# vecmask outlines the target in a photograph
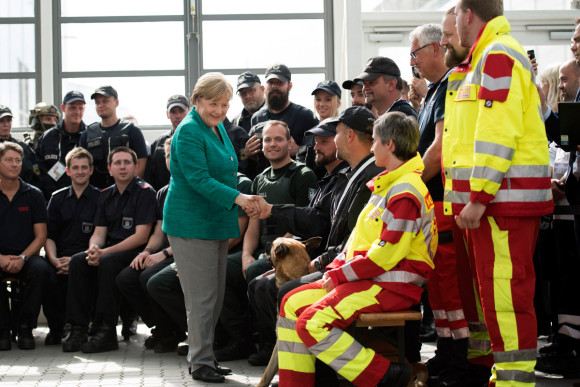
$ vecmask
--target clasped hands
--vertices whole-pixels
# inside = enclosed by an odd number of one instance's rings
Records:
[[[99,247],[98,245],[94,244],[93,244],[85,252],[87,255],[86,259],[87,263],[91,266],[98,266],[100,258],[104,255],[104,250]]]
[[[255,219],[264,219],[268,218],[271,214],[272,205],[267,203],[263,197],[256,195],[246,195],[240,193],[234,202],[238,205],[243,209],[250,218]]]

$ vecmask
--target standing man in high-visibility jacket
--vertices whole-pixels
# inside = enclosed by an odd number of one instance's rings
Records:
[[[296,386],[315,386],[315,358],[320,359],[345,378],[357,386],[407,386],[411,373],[408,365],[392,363],[372,350],[364,347],[344,331],[361,313],[402,310],[419,303],[423,286],[433,270],[433,259],[437,246],[437,229],[434,217],[433,201],[421,177],[424,167],[421,157],[416,151],[419,135],[417,122],[399,111],[382,115],[375,123],[373,133],[373,149],[376,165],[387,168],[367,184],[372,192],[371,198],[360,214],[342,254],[332,262],[321,280],[300,287],[286,294],[281,303],[278,324],[279,364],[279,387]]]
[[[510,24],[503,15],[503,0],[459,0],[455,11],[457,28],[461,45],[470,48],[469,57],[449,76],[447,93],[442,158],[445,179],[444,214],[454,214],[459,227],[466,229],[467,241],[472,247],[484,316],[490,335],[495,362],[490,383],[499,386],[531,386],[535,384],[534,367],[536,359],[537,331],[533,302],[535,278],[532,257],[539,226],[540,215],[552,213],[553,207],[550,182],[548,146],[540,108],[540,102],[531,65],[521,45],[510,34]]]

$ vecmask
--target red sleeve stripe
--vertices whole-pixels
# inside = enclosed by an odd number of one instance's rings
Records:
[[[509,92],[514,61],[511,57],[503,53],[492,54],[487,55],[484,64],[480,90],[479,91],[478,98],[484,100],[490,100],[503,102],[507,99]]]

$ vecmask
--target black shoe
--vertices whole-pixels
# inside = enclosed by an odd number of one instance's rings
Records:
[[[217,362],[213,362],[215,363],[215,368],[216,372],[220,374],[225,376],[231,374],[232,372],[231,368],[220,366]]]
[[[216,370],[206,365],[204,365],[192,372],[192,378],[195,380],[199,380],[210,383],[221,383],[225,381],[224,375],[219,374]]]
[[[268,364],[272,355],[273,350],[275,346],[275,343],[271,343],[267,342],[262,349],[248,358],[248,364],[255,366],[264,366]]]
[[[166,353],[175,351],[179,342],[174,336],[170,336],[166,337],[161,337],[158,341],[154,347],[154,352],[157,353]]]
[[[137,332],[137,320],[131,320],[127,321],[123,321],[122,327],[121,334],[123,337],[124,341],[128,341],[130,337],[131,336],[136,334]]]
[[[437,347],[435,351],[435,356],[427,361],[425,364],[428,372],[428,376],[429,380],[436,378],[448,365],[451,361],[453,340],[452,338],[437,338]],[[427,383],[430,385],[433,383]]]
[[[115,326],[110,326],[103,324],[99,329],[95,335],[87,342],[82,345],[81,350],[84,353],[97,353],[109,351],[118,349],[118,344],[116,328]]]
[[[62,339],[65,340],[68,336],[70,334],[71,328],[71,324],[67,323],[65,323],[62,332]]]
[[[59,345],[62,343],[62,331],[54,330],[50,330],[45,339],[44,343],[46,346]]]
[[[537,370],[549,374],[555,374],[563,376],[565,378],[580,378],[580,356],[574,351],[565,352],[561,351],[552,355],[545,355],[538,358],[535,368]]]
[[[238,339],[233,341],[228,345],[218,350],[215,350],[214,353],[217,361],[220,362],[230,361],[244,359],[248,358],[251,354],[255,352],[255,348],[253,344],[248,340],[244,339],[242,340]]]
[[[392,387],[406,387],[409,382],[411,378],[412,371],[409,365],[391,362],[389,367],[382,379],[377,386]]]
[[[20,349],[25,350],[35,349],[35,343],[34,338],[32,334],[32,329],[27,326],[20,326],[18,332],[18,337],[17,344]]]
[[[63,352],[75,352],[80,351],[83,344],[87,342],[88,336],[88,327],[84,326],[74,325],[71,328],[69,336],[63,344]]]
[[[177,354],[180,356],[187,356],[189,349],[188,345],[186,344],[187,345],[178,346],[176,350]]]
[[[0,329],[0,351],[4,351],[11,350],[11,334],[9,329]]]
[[[152,332],[152,335],[146,338],[144,342],[144,345],[146,349],[153,349],[161,339],[161,336],[157,335],[156,334]]]

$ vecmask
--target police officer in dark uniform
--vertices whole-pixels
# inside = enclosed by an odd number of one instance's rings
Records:
[[[157,217],[156,211],[157,203],[155,192],[151,186],[136,176],[137,156],[134,151],[126,147],[117,147],[108,154],[109,169],[114,180],[115,184],[102,191],[99,198],[94,223],[95,229],[90,241],[88,250],[74,255],[69,262],[69,288],[66,307],[67,322],[71,324],[71,334],[63,346],[63,351],[72,352],[81,350],[86,353],[94,353],[118,349],[116,327],[118,319],[119,297],[115,282],[116,275],[127,266],[145,246]],[[98,330],[88,343],[87,341],[91,294],[97,285],[96,298],[95,321]]]
[[[95,171],[91,177],[91,183],[99,188],[105,188],[114,183],[107,169],[107,154],[118,146],[126,146],[132,149],[137,155],[139,166],[137,170],[137,176],[144,177],[149,151],[143,135],[140,128],[130,122],[117,117],[116,109],[119,104],[117,91],[111,86],[101,86],[91,95],[91,99],[95,100],[97,114],[101,117],[102,121],[88,126],[86,131],[81,134],[79,145],[89,151],[93,157]]]
[[[0,144],[0,281],[10,277],[18,279],[23,285],[18,315],[15,322],[11,320],[11,314],[6,292],[0,292],[0,350],[11,350],[11,338],[10,329],[16,327],[18,334],[17,344],[20,349],[35,349],[35,343],[31,330],[36,326],[43,296],[49,276],[49,264],[37,254],[46,241],[46,228],[47,216],[45,204],[42,194],[38,189],[26,183],[19,178],[23,152],[22,147],[14,143],[6,141]]]
[[[22,180],[41,189],[42,185],[40,179],[39,180],[40,170],[38,160],[36,155],[32,148],[22,141],[14,138],[11,134],[13,115],[8,107],[0,104],[0,142],[9,141],[17,144],[21,146],[23,150],[22,168],[20,176]]]
[[[54,192],[48,204],[48,237],[45,245],[46,257],[52,266],[49,288],[43,306],[50,330],[45,340],[45,345],[55,345],[60,344],[63,330],[66,306],[66,297],[70,259],[75,254],[88,249],[90,239],[94,229],[94,221],[100,190],[88,183],[93,170],[92,156],[83,148],[78,147],[67,153],[65,161],[67,177],[71,180],[72,184]]]
[[[67,93],[64,98],[61,108],[64,114],[64,119],[59,122],[56,126],[44,132],[38,141],[36,151],[39,161],[43,189],[46,198],[50,198],[53,192],[59,189],[70,186],[71,180],[69,176],[65,172],[65,156],[78,144],[81,134],[86,128],[85,124],[82,120],[86,102],[83,94],[79,91],[74,90]]]
[[[239,95],[244,107],[238,116],[237,116],[231,121],[235,124],[241,127],[248,133],[252,126],[251,121],[252,115],[263,107],[265,103],[264,93],[265,89],[261,82],[257,74],[247,71],[238,77],[237,84],[237,94]]]
[[[188,113],[191,109],[191,105],[188,99],[182,95],[177,94],[170,97],[167,102],[166,114],[172,125],[171,129],[159,137],[151,144],[149,161],[148,161],[145,173],[145,180],[152,185],[156,191],[168,184],[170,179],[170,174],[166,166],[165,147],[165,143],[167,139],[172,137],[177,127]]]

